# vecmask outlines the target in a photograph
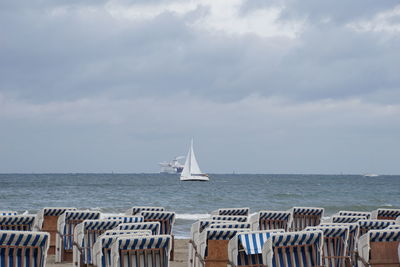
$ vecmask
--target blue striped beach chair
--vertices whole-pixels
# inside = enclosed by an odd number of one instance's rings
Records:
[[[109,216],[104,219],[111,220],[121,220],[123,224],[124,223],[133,223],[144,222],[144,220],[143,216],[128,216],[124,215],[126,216]]]
[[[263,258],[263,262],[268,267],[311,267],[322,266],[322,260],[323,232],[319,230],[315,231],[305,231],[286,233],[280,233],[272,234],[264,245],[262,252]]]
[[[371,219],[373,220],[359,220],[358,223],[360,227],[360,231],[359,235],[360,237],[365,234],[370,230],[379,230],[384,229],[391,225],[394,225],[396,221],[392,220],[375,220]]]
[[[367,220],[368,219],[371,219],[371,212],[355,211],[339,211],[337,214],[337,215],[342,216],[365,216]]]
[[[93,265],[101,267],[112,267],[111,256],[111,248],[113,243],[120,237],[126,237],[147,236],[151,236],[152,234],[150,230],[125,230],[116,231],[110,230],[112,231],[107,231],[97,239],[93,247]]]
[[[333,215],[331,218],[331,222],[334,223],[355,223],[359,221],[360,220],[364,220],[368,219],[364,216],[349,216],[337,215]]]
[[[270,236],[274,233],[282,233],[286,232],[282,229],[273,229],[275,230],[256,231],[252,231],[243,233],[239,233],[233,238],[229,241],[228,246],[228,251],[229,265],[233,267],[240,266],[260,266],[258,267],[264,266],[262,259],[262,249],[264,245]]]
[[[74,230],[73,258],[74,266],[80,266],[89,265],[93,264],[93,256],[92,249],[93,251],[93,246],[99,236],[103,234],[105,231],[113,229],[123,222],[121,220],[114,220],[101,219],[97,220],[86,220],[76,226]]]
[[[250,209],[248,208],[223,208],[216,210],[211,213],[213,215],[230,216],[249,216]]]
[[[212,215],[211,218],[211,220],[216,221],[233,221],[242,222],[246,222],[248,221],[248,217],[244,216],[234,216],[216,215]]]
[[[113,244],[111,250],[111,260],[113,264],[113,267],[168,267],[169,265],[169,258],[171,247],[172,237],[169,235],[157,235],[153,236],[127,237],[119,237]]]
[[[0,267],[12,267],[16,266],[21,267],[44,267],[46,263],[47,251],[49,244],[49,234],[41,232],[21,231],[0,231]]]
[[[287,211],[271,211],[263,210],[265,211],[260,211],[257,213],[251,216],[249,220],[252,225],[252,230],[264,230],[283,229],[286,231],[288,230],[288,226],[290,219],[291,213]]]
[[[18,215],[18,212],[14,211],[0,211],[0,216],[5,216]]]
[[[348,266],[351,262],[350,256],[347,249],[350,227],[343,225],[337,226],[327,226],[307,227],[304,231],[312,231],[321,230],[323,233],[323,265],[330,267],[344,267]]]
[[[153,235],[160,235],[160,223],[158,222],[143,222],[141,223],[123,223],[117,226],[114,230],[151,230]]]
[[[251,230],[251,225],[252,224],[248,223],[229,222],[226,223],[223,223],[211,224],[206,228],[208,229],[246,229]]]
[[[0,230],[4,230],[25,231],[32,231],[35,223],[36,216],[34,215],[7,215],[5,216],[0,216]]]
[[[400,209],[391,209],[379,208],[379,209],[372,211],[372,215],[371,217],[372,219],[385,220],[396,220],[399,216],[400,218]]]
[[[322,218],[324,213],[324,209],[322,208],[308,207],[294,207],[290,210],[291,214],[291,219],[289,231],[301,231],[305,229],[306,227],[311,226],[316,226],[320,224]]]
[[[66,211],[71,211],[76,210],[76,208],[68,207],[46,207],[39,211],[36,216],[37,217],[34,228],[37,230],[47,232],[50,234],[50,244],[48,252],[48,255],[54,255],[55,253],[55,249],[57,230],[57,223],[59,216],[63,214]]]
[[[56,247],[55,262],[59,263],[65,261],[72,262],[73,258],[73,254],[74,230],[75,226],[79,224],[85,220],[96,220],[100,218],[100,212],[96,211],[80,211],[65,211],[58,219],[57,228],[56,243]]]
[[[400,229],[385,229],[383,230],[371,230],[366,234],[360,237],[358,244],[358,266],[362,267],[379,266],[400,266],[398,250],[400,242]]]
[[[156,212],[161,211],[165,211],[165,208],[163,207],[158,207],[140,206],[135,206],[137,207],[132,207],[128,209],[125,213],[127,215],[138,215],[143,211],[151,211]]]

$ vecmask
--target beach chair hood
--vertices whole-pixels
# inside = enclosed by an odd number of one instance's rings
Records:
[[[71,211],[76,210],[76,208],[66,207],[48,207],[44,208],[37,213],[37,218],[35,224],[35,229],[41,230],[43,226],[44,218],[44,216],[59,216],[63,214],[63,213],[67,211]]]
[[[211,220],[220,221],[232,221],[243,222],[247,222],[248,218],[249,217],[243,216],[232,216],[216,215],[212,215],[211,218]]]
[[[139,212],[146,211],[165,211],[165,208],[163,207],[153,207],[139,206],[135,206],[137,207],[132,207],[128,209],[125,213],[128,215],[136,215],[141,213]]]
[[[159,235],[160,231],[160,223],[158,222],[145,222],[141,223],[123,223],[117,226],[118,227],[114,230],[151,230],[154,236],[155,235]]]
[[[379,209],[372,211],[372,215],[371,218],[374,219],[384,218],[387,219],[395,219],[399,217],[400,217],[400,209],[391,209],[379,208]]]
[[[252,230],[259,230],[261,222],[267,220],[280,220],[289,222],[291,214],[289,211],[276,211],[262,210],[264,211],[260,211],[257,213],[252,215],[249,220],[252,226]]]
[[[22,229],[18,229],[21,227],[26,226],[27,229],[22,230],[30,231],[32,230],[35,223],[36,216],[34,215],[7,215],[5,216],[0,216],[0,230],[4,229],[5,230],[13,230],[17,231]]]
[[[365,216],[358,216],[350,215],[352,216],[342,215],[334,215],[333,217],[332,215],[331,222],[334,223],[354,223],[359,221],[360,220],[364,220],[368,218]]]
[[[213,215],[231,216],[248,216],[249,214],[250,208],[223,208],[216,210],[211,213]]]
[[[371,212],[354,211],[339,211],[337,214],[337,215],[342,216],[365,216],[367,220],[368,219],[371,219]]]
[[[121,220],[123,224],[124,223],[136,223],[143,222],[144,220],[143,216],[132,216],[124,215],[126,216],[120,215],[122,216],[110,216],[106,217],[106,219],[111,220]]]

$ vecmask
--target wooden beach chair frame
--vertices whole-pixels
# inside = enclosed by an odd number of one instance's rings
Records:
[[[289,230],[291,232],[301,231],[305,229],[306,227],[311,226],[316,226],[320,224],[324,213],[324,208],[312,207],[294,207],[288,211],[292,212],[291,213],[291,220]]]

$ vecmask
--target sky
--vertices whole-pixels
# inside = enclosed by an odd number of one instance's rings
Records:
[[[199,165],[207,173],[285,173],[327,174],[354,173],[400,174],[400,5],[398,1],[354,0],[143,0],[14,0],[0,2],[0,173],[107,172],[159,172],[158,163],[186,154],[192,136]]]

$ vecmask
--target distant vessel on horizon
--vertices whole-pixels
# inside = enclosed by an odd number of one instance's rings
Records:
[[[368,173],[363,175],[365,177],[377,177],[380,175],[372,173]]]
[[[165,174],[181,174],[183,170],[184,166],[179,161],[180,159],[184,159],[186,157],[182,156],[176,156],[172,161],[168,162],[162,162],[158,164],[162,167],[161,168],[160,173]]]
[[[202,173],[197,162],[194,152],[193,147],[193,139],[192,139],[186,159],[183,171],[182,172],[180,178],[181,181],[209,181],[209,178],[207,174]]]

